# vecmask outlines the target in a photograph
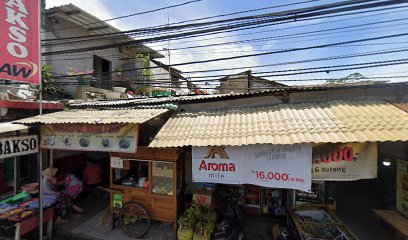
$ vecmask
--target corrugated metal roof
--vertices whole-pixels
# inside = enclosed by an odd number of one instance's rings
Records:
[[[0,123],[0,133],[4,133],[8,132],[24,130],[28,129],[30,127],[23,125],[19,124],[15,124],[11,122],[4,122]]]
[[[134,106],[142,104],[154,104],[168,102],[189,102],[210,100],[214,99],[219,100],[223,99],[238,98],[260,95],[263,95],[285,91],[292,92],[322,91],[325,90],[350,89],[359,88],[379,88],[397,86],[408,86],[408,82],[397,82],[395,83],[374,84],[358,85],[342,85],[338,84],[336,85],[296,86],[292,86],[281,88],[277,88],[244,93],[215,94],[213,95],[197,95],[181,96],[177,96],[154,98],[146,98],[128,99],[112,100],[106,101],[106,100],[87,102],[70,104],[69,106],[73,108],[98,107],[111,106]]]
[[[143,123],[170,110],[167,109],[122,109],[120,110],[78,110],[64,111],[47,114],[43,115],[39,115],[32,117],[24,119],[13,121],[21,124],[32,124],[36,123],[51,124],[74,123],[99,124],[122,123]]]
[[[188,146],[231,145],[231,146],[268,143],[274,144],[316,143],[339,142],[393,141],[408,141],[408,113],[388,103],[378,100],[362,100],[360,101],[336,101],[290,104],[281,104],[264,107],[257,107],[211,111],[189,112],[180,113],[170,118],[162,128],[148,147],[173,147]]]
[[[184,102],[205,100],[212,99],[220,99],[228,97],[253,95],[272,92],[276,91],[278,90],[264,90],[266,91],[243,93],[217,94],[211,95],[196,95],[180,96],[176,96],[153,98],[145,98],[129,99],[125,99],[106,101],[105,100],[99,101],[88,102],[80,103],[69,104],[69,106],[73,108],[80,107],[91,107],[89,106],[95,107],[112,106],[129,105],[152,104],[164,103],[169,102]]]

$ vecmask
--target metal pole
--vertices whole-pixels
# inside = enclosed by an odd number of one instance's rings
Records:
[[[170,58],[170,38],[168,38],[168,57],[169,73],[169,88],[173,87],[171,85],[172,81],[171,76],[171,68],[170,63],[171,65]],[[170,27],[169,12],[167,12],[168,18],[168,27]]]
[[[53,149],[50,149],[49,152],[49,166],[52,167],[53,167],[54,153]]]
[[[15,196],[17,193],[17,157],[14,157],[13,162],[14,173],[13,178],[13,186],[14,190],[13,192]]]
[[[43,191],[42,170],[43,166],[42,161],[42,152],[40,148],[39,150],[38,158],[39,164],[39,197],[39,240],[43,240]],[[42,23],[41,19],[42,9],[42,1],[38,0],[38,12],[39,10],[38,17],[38,34],[39,42],[38,40],[39,62],[39,115],[42,115],[43,111],[42,110],[42,76],[41,69],[42,71],[41,60],[41,27]],[[38,139],[41,139],[41,135],[40,138]]]
[[[42,151],[40,148],[38,155],[39,162],[38,166],[39,182],[39,207],[40,211],[39,216],[39,239],[42,240],[43,238],[43,190],[42,171],[43,167],[42,158]]]

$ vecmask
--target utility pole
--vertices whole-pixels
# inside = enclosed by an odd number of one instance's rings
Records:
[[[168,64],[169,80],[169,89],[171,86],[171,82],[172,84],[171,77],[171,68],[170,63],[171,65],[170,56],[170,39],[168,36],[168,49],[167,47],[168,51]],[[168,24],[169,29],[170,27],[169,12],[167,10]]]

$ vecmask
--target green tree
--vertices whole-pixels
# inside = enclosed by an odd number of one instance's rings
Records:
[[[42,95],[44,100],[57,100],[62,97],[64,97],[65,93],[63,88],[57,85],[56,81],[52,78],[52,68],[50,65],[44,64],[41,67],[42,87]],[[33,88],[38,90],[37,92],[37,96],[38,98],[39,90],[39,85],[32,85]]]
[[[362,81],[368,78],[365,77],[365,76],[359,73],[353,73],[351,74],[350,74],[345,77],[340,78],[336,79],[327,80],[326,83],[350,83]]]

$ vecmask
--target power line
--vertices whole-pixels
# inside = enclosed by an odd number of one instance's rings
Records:
[[[279,73],[282,75],[263,75],[260,77],[282,76],[303,74],[310,73],[328,72],[339,71],[364,68],[369,68],[373,67],[395,65],[408,63],[408,58],[404,58],[402,59],[397,59],[382,61],[367,62],[359,63],[338,65],[326,66],[315,67],[311,68],[295,69],[290,69],[270,71],[257,72],[253,72],[253,74],[264,74],[275,73]],[[200,78],[207,78],[204,80],[187,80],[191,82],[212,81],[220,81],[220,78],[228,77],[228,79],[240,79],[243,77],[237,77],[225,75],[209,75],[205,76],[195,77],[195,79]],[[98,79],[101,81],[107,81],[112,82],[112,79]],[[155,81],[161,80],[162,79],[155,79]],[[164,78],[163,80],[168,80],[168,78]],[[121,82],[121,80],[117,80],[117,82]],[[367,64],[369,66],[363,66]],[[138,82],[143,82],[143,80],[141,81]],[[405,50],[408,51],[408,49]]]
[[[90,36],[89,35],[72,37],[67,38],[49,39],[43,41],[52,41],[68,39],[93,38],[101,36],[107,36],[111,37],[116,35],[146,31],[163,31],[178,30],[186,28],[198,27],[205,26],[213,25],[223,23],[227,23],[236,21],[251,20],[258,20],[267,17],[283,16],[292,14],[296,14],[324,9],[328,9],[340,6],[354,5],[356,4],[375,1],[373,0],[361,0],[349,1],[351,0],[338,3],[334,3],[312,7],[285,11],[271,13],[258,15],[254,15],[221,20],[206,22],[190,24],[178,25],[170,27],[166,25],[160,25],[156,27],[151,27],[147,28],[137,29],[130,30],[113,33],[101,34]]]
[[[170,50],[179,50],[190,49],[203,48],[217,46],[235,44],[243,43],[258,42],[273,40],[276,40],[289,39],[292,37],[304,37],[315,36],[326,35],[324,34],[319,34],[309,35],[306,34],[315,33],[319,33],[332,31],[336,30],[354,28],[364,26],[369,26],[371,25],[387,23],[403,21],[408,20],[408,18],[398,18],[400,19],[395,19],[391,20],[381,21],[370,23],[360,24],[335,28],[319,30],[298,33],[281,35],[270,37],[243,40],[227,42],[217,43],[212,44],[200,45],[185,47]],[[364,29],[351,30],[347,30],[346,32],[362,30],[374,29],[372,28],[362,28]],[[383,26],[383,27],[398,26],[394,24],[392,25]],[[337,33],[342,33],[346,31],[341,31],[339,32],[334,32]],[[307,36],[301,36],[303,35],[307,35]]]
[[[203,41],[210,40],[227,38],[240,36],[251,35],[261,33],[270,32],[274,32],[291,29],[299,28],[303,28],[313,26],[320,25],[337,22],[343,22],[349,20],[353,20],[370,17],[381,15],[382,16],[390,14],[393,14],[406,11],[406,9],[401,9],[404,8],[408,8],[408,4],[407,6],[401,6],[381,9],[377,9],[376,11],[380,10],[383,11],[393,9],[397,9],[399,10],[382,13],[384,12],[379,13],[362,16],[353,16],[352,18],[348,18],[329,21],[315,23],[309,24],[305,24],[298,26],[293,26],[281,28],[277,28],[266,30],[251,32],[247,33],[237,34],[226,36],[222,36],[207,38],[203,38],[198,40],[194,40],[179,42],[174,43],[176,44],[183,44],[193,42]],[[149,46],[153,48],[157,47],[161,47],[164,45],[157,45],[159,46],[151,45]],[[362,12],[366,14],[367,11]],[[195,36],[192,38],[196,38]],[[345,15],[340,15],[343,16]]]
[[[174,8],[181,6],[187,5],[193,3],[203,1],[201,0],[193,0],[191,1],[185,2],[178,4],[168,6],[150,10],[136,13],[125,15],[120,16],[104,20],[97,21],[85,24],[83,24],[76,26],[62,28],[45,31],[40,32],[42,33],[46,33],[49,32],[58,31],[75,28],[81,27],[85,27],[91,25],[99,23],[105,23],[111,21],[125,18],[142,15],[155,12],[164,10]]]
[[[170,39],[195,35],[202,33],[209,32],[215,32],[220,31],[224,29],[232,29],[255,24],[258,25],[265,23],[272,22],[279,22],[290,20],[307,18],[307,17],[324,15],[334,13],[341,11],[353,11],[366,8],[370,8],[384,6],[392,4],[399,4],[401,1],[388,1],[384,2],[378,2],[355,6],[342,8],[333,10],[331,9],[323,11],[303,14],[299,15],[295,14],[292,16],[287,16],[275,19],[259,20],[254,21],[249,23],[244,23],[220,27],[217,27],[204,30],[186,32],[165,36],[154,37],[152,38],[129,41],[104,45],[79,49],[75,49],[59,51],[51,52],[46,52],[45,55],[61,54],[77,52],[88,51],[108,48],[140,43],[144,42],[148,42],[167,39]],[[316,8],[328,8],[333,4],[324,5],[315,7]],[[346,6],[352,3],[348,1],[344,2],[341,3]],[[369,0],[361,0],[357,2],[364,2]],[[301,8],[300,12],[305,12]],[[351,1],[356,2],[358,1]]]
[[[211,44],[191,46],[187,47],[175,48],[169,50],[183,50],[188,49],[203,48],[217,46],[236,44],[241,44],[255,42],[259,42],[273,40],[282,40],[290,38],[294,36],[299,37],[317,36],[336,33],[342,33],[346,31],[341,31],[330,33],[332,31],[344,29],[358,28],[354,30],[348,30],[345,32],[374,29],[372,28],[367,28],[357,29],[360,27],[373,25],[380,24],[398,22],[408,20],[408,18],[399,18],[397,19],[387,20],[353,25],[333,28],[316,30],[315,31],[311,31],[296,33],[280,35],[271,37],[267,37],[251,39],[241,40],[237,41],[225,42]],[[392,25],[381,26],[381,28],[392,26],[398,26],[394,24]],[[198,42],[203,40],[193,40],[187,42]],[[211,39],[217,39],[215,38],[208,38]],[[311,34],[315,32],[317,34]],[[174,43],[179,45],[180,43]]]
[[[376,37],[361,39],[346,41],[334,43],[318,45],[311,46],[298,48],[287,49],[275,51],[272,51],[260,53],[245,55],[236,56],[232,57],[228,57],[213,59],[205,60],[190,62],[180,63],[176,64],[172,64],[171,67],[174,67],[188,65],[204,63],[229,60],[257,56],[269,55],[281,53],[285,53],[299,51],[329,47],[342,45],[370,41],[385,39],[400,37],[408,35],[408,33],[402,33],[400,34],[388,35],[384,36]],[[126,72],[140,69],[142,68],[133,68],[135,69],[131,69],[119,71],[111,71],[108,73],[121,72]],[[104,74],[102,73],[94,73],[97,74]],[[153,68],[148,68],[151,69]]]

